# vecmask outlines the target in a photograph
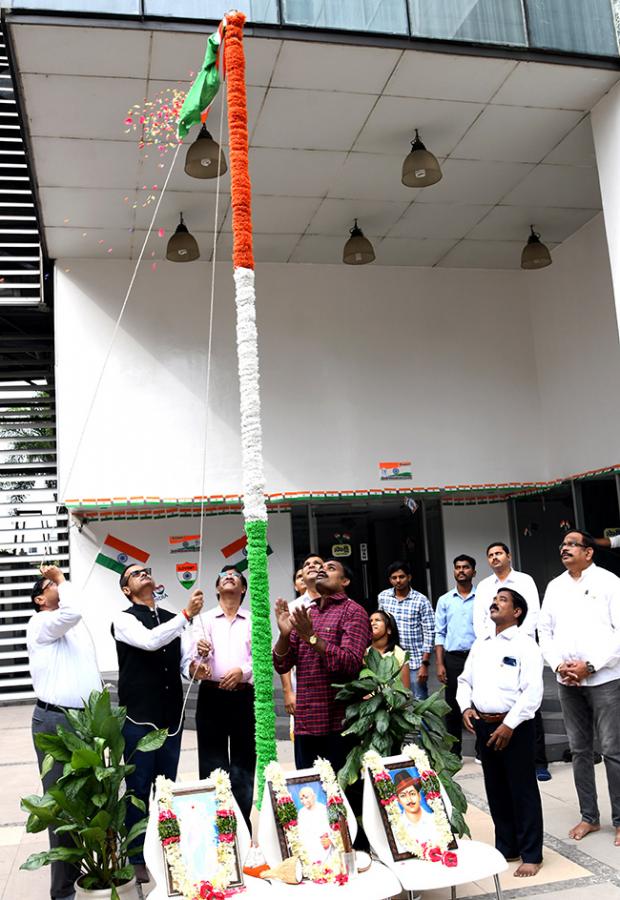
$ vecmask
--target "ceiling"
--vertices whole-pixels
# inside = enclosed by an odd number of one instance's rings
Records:
[[[338,263],[354,216],[373,243],[379,265],[496,268],[517,268],[531,222],[551,249],[601,211],[601,201],[588,111],[620,78],[620,71],[405,50],[250,37],[246,39],[250,147],[256,262]],[[204,55],[205,35],[162,30],[9,23],[33,155],[48,249],[53,258],[137,258],[156,205],[143,205],[154,184],[158,196],[174,154],[138,147],[136,133],[126,133],[126,110],[168,87],[186,90]],[[161,259],[181,209],[205,259],[212,258],[215,222],[215,183],[186,176],[180,151],[146,248],[146,259]],[[442,163],[443,181],[429,188],[413,190],[400,184],[401,166],[415,127]],[[220,181],[217,259],[230,259],[232,244],[228,173]],[[220,119],[220,99],[209,116],[209,127],[217,139]]]

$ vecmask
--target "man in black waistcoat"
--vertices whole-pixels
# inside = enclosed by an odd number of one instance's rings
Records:
[[[124,726],[125,754],[137,768],[126,780],[128,786],[147,806],[155,779],[159,774],[175,781],[181,748],[183,692],[181,675],[193,674],[196,663],[191,664],[192,654],[191,620],[203,607],[203,593],[198,589],[192,593],[187,607],[177,614],[157,607],[154,595],[155,584],[150,569],[136,563],[126,567],[120,578],[121,589],[132,605],[114,618],[112,632],[115,639],[119,666],[118,694],[120,704],[127,707],[127,719]],[[138,740],[155,728],[168,728],[170,735],[159,750],[145,753],[134,751]],[[134,843],[129,858],[134,865],[138,882],[145,883],[149,878],[144,862],[142,837]],[[125,824],[129,830],[144,814],[130,803]],[[195,675],[200,679],[206,674],[201,668]]]

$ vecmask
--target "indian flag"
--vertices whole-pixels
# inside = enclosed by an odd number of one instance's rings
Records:
[[[100,565],[113,571],[121,574],[127,565],[134,564],[145,564],[148,560],[150,556],[148,552],[108,534],[96,558],[95,562]]]
[[[381,480],[389,480],[412,479],[412,470],[411,461],[402,461],[396,462],[388,461],[379,463],[380,475]]]
[[[224,77],[224,71],[223,56],[220,52],[225,30],[225,24],[223,20],[219,26],[217,32],[209,37],[204,60],[202,67],[186,96],[180,112],[177,129],[179,139],[183,139],[193,125],[205,121],[211,106],[219,89],[220,82]]]
[[[190,589],[197,580],[198,567],[196,563],[180,563],[176,565],[176,572],[179,583],[186,589]]]
[[[170,553],[192,552],[200,552],[200,537],[199,533],[194,535],[178,536],[170,536],[169,539]]]
[[[238,572],[242,572],[248,567],[247,556],[247,537],[244,535],[221,549],[221,552],[226,559],[226,564],[234,566]],[[274,552],[268,544],[267,549],[267,555],[270,555]]]

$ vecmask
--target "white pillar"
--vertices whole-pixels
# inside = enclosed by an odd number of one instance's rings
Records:
[[[591,113],[592,128],[596,154],[611,272],[614,291],[617,322],[620,334],[620,81],[600,100]]]

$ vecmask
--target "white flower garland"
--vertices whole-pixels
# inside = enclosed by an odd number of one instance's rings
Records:
[[[436,847],[431,847],[425,842],[418,841],[405,826],[395,793],[391,799],[379,801],[385,809],[392,831],[399,844],[418,858],[441,862],[450,866],[456,864],[456,854],[446,853],[453,840],[453,835],[439,790],[425,794],[426,801],[433,811],[438,840]],[[402,755],[413,762],[422,780],[432,779],[438,782],[438,777],[432,768],[425,752],[415,744],[409,744],[402,748]],[[383,762],[382,757],[375,751],[370,750],[364,755],[363,764],[369,768],[376,783],[383,780],[392,782],[391,777]]]
[[[194,900],[205,895],[201,890],[201,885],[194,882],[188,877],[179,841],[163,844],[165,860],[170,870],[172,884],[182,895],[185,900]],[[215,891],[224,891],[230,884],[235,874],[236,866],[235,845],[234,838],[231,842],[218,840],[217,851],[218,868],[209,881]],[[233,797],[229,776],[223,769],[215,769],[208,778],[215,786],[216,811],[232,811]],[[156,797],[160,815],[168,811],[173,812],[173,782],[163,776],[158,776],[156,780]]]

